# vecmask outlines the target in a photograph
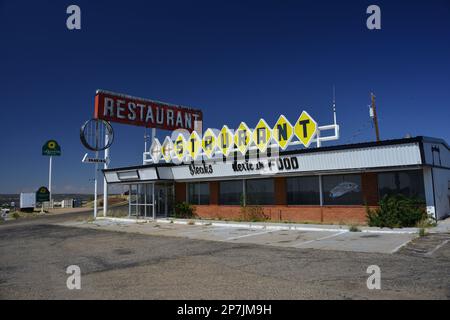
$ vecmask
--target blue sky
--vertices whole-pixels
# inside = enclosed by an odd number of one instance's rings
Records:
[[[79,140],[79,127],[92,116],[95,90],[100,88],[202,109],[206,127],[237,126],[241,120],[252,126],[262,117],[272,125],[280,113],[295,121],[302,110],[307,110],[321,125],[332,122],[330,107],[333,83],[336,87],[338,118],[342,135],[339,144],[373,140],[374,132],[368,117],[369,92],[373,90],[377,96],[382,139],[399,138],[406,134],[435,136],[450,141],[450,2],[446,0],[416,1],[178,1],[0,1],[0,96],[1,120],[0,194],[34,190],[48,182],[48,158],[41,156],[41,147],[47,139],[56,139],[62,147],[63,156],[54,160],[53,192],[92,192],[93,166],[80,163],[85,151]],[[144,128],[113,124],[116,136],[111,152],[113,166],[141,164]],[[79,4],[82,14],[81,31],[69,31],[66,27],[66,8],[71,4]],[[371,3],[381,6],[382,30],[371,31],[366,28],[366,9]]]

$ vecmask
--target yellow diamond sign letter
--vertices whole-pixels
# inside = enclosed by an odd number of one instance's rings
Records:
[[[260,119],[253,132],[253,140],[258,149],[262,152],[265,152],[270,141],[272,136],[272,132],[271,129],[264,119]]]
[[[152,159],[154,163],[158,163],[161,157],[161,145],[158,139],[156,138],[155,137],[150,148],[150,154]]]
[[[281,115],[277,121],[273,129],[272,134],[274,139],[284,151],[287,147],[292,138],[294,133],[293,131],[293,127],[290,123],[284,116],[285,115]]]
[[[193,160],[195,160],[199,154],[200,154],[202,145],[201,140],[197,132],[195,131],[193,131],[190,136],[187,142],[187,148],[188,152],[192,159]]]
[[[296,123],[294,127],[294,132],[297,137],[305,147],[309,147],[309,146],[317,131],[317,122],[305,111],[303,111]]]
[[[176,157],[179,161],[183,161],[186,151],[186,142],[183,135],[180,133],[177,137],[174,143],[174,152]]]
[[[218,148],[222,151],[223,155],[228,156],[228,155],[230,151],[233,147],[233,136],[231,133],[229,128],[225,125],[221,130],[218,137],[217,138],[217,144]]]
[[[212,129],[207,129],[203,136],[202,143],[202,147],[204,152],[208,158],[211,158],[215,150],[216,146],[217,139]]]
[[[252,135],[251,131],[248,127],[244,122],[241,122],[238,128],[235,133],[234,138],[234,142],[238,149],[241,153],[243,156],[246,153],[252,141]]]
[[[166,162],[170,162],[171,160],[171,154],[173,150],[173,143],[169,137],[166,137],[166,138],[161,148],[162,155],[164,159]]]

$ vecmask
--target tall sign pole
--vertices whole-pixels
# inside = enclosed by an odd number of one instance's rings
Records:
[[[98,162],[95,162],[95,166],[94,185],[94,219],[98,218],[97,217],[98,211],[98,203],[97,205],[98,199]],[[98,159],[98,150],[95,154],[95,159]]]
[[[50,196],[49,197],[50,206],[53,208],[52,199],[52,156],[50,156],[49,159],[49,179],[48,188]]]
[[[53,207],[52,190],[52,160],[53,156],[60,156],[61,154],[61,148],[58,143],[54,140],[49,140],[43,145],[42,150],[42,155],[47,156],[49,156],[49,175],[48,190],[50,195],[49,198],[50,206]]]
[[[94,185],[95,190],[94,193],[94,219],[96,219],[98,215],[98,162],[96,162],[95,165]],[[99,124],[97,121],[95,124],[95,136],[96,146],[100,145],[99,144]],[[98,149],[95,153],[95,159],[98,159],[99,152]]]
[[[89,158],[87,152],[81,161],[84,163],[95,163],[94,184],[94,219],[96,219],[98,215],[98,177],[99,163],[104,163],[104,168],[108,168],[109,156],[109,148],[113,142],[114,136],[112,128],[108,121],[97,119],[91,119],[84,123],[80,130],[80,139],[82,143],[87,149],[95,152],[95,158]],[[108,192],[106,179],[104,179],[103,200],[103,215],[105,216],[108,209],[107,199],[108,195]],[[104,150],[104,159],[99,159],[99,152]]]
[[[103,215],[105,218],[107,213],[108,207],[108,187],[107,182],[105,177],[104,176],[103,185]],[[110,148],[106,148],[104,151],[104,169],[108,169],[109,159]],[[107,131],[105,134],[105,145],[108,145],[109,141],[109,135]]]

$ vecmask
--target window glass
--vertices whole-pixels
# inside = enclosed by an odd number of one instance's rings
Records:
[[[287,195],[287,203],[290,205],[320,205],[320,199],[319,176],[310,176],[308,177],[290,177],[286,179]]]
[[[246,180],[246,204],[251,205],[269,205],[274,203],[274,179],[254,179],[252,180]]]
[[[402,194],[409,197],[418,197],[425,200],[424,184],[422,171],[418,170],[410,170],[408,171],[385,172],[378,174],[378,186],[380,199],[386,195],[397,194]]]
[[[325,205],[362,205],[361,177],[359,174],[349,174],[345,175],[337,175],[323,176],[323,200]]]
[[[219,204],[224,205],[241,205],[241,199],[243,192],[243,180],[233,180],[231,181],[220,181],[219,186]]]
[[[189,183],[188,186],[188,201],[190,204],[199,205],[208,205],[209,203],[209,195],[210,197],[209,188],[209,183],[207,182],[203,182],[201,183]]]

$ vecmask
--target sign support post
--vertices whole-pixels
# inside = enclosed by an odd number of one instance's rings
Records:
[[[86,148],[95,152],[95,158],[88,158],[88,154],[86,153],[82,160],[83,163],[95,163],[94,182],[94,219],[96,219],[98,215],[98,177],[99,163],[104,163],[104,168],[108,168],[109,156],[109,148],[113,141],[114,136],[112,127],[106,120],[92,119],[87,121],[81,128],[80,133],[80,139],[82,143]],[[108,197],[108,188],[106,180],[104,178],[103,201],[103,214],[105,217],[108,207],[107,199]],[[99,159],[99,151],[104,151],[104,159]],[[102,136],[104,132],[106,136]]]
[[[52,156],[50,156],[49,159],[49,185],[48,189],[50,194],[49,198],[50,206],[53,210],[52,195]]]
[[[58,143],[54,140],[49,140],[43,145],[42,150],[42,155],[47,156],[49,156],[49,175],[48,190],[50,194],[49,199],[50,206],[49,207],[53,208],[52,189],[52,162],[53,156],[61,156],[61,148]]]
[[[103,183],[103,215],[105,218],[107,213],[108,207],[108,185],[105,177],[104,176]],[[106,148],[104,152],[104,169],[108,169],[109,155],[109,148]],[[108,133],[105,133],[105,145],[108,145],[109,141],[109,137]]]
[[[96,162],[95,165],[94,185],[95,190],[94,193],[94,219],[96,219],[98,214],[98,162]],[[95,124],[95,138],[96,144],[98,147],[99,131],[99,125],[97,121]],[[95,159],[98,159],[99,151],[98,153],[98,149],[95,153]]]
[[[96,162],[95,165],[94,185],[94,219],[98,218],[97,217],[98,208],[97,204],[98,198],[98,183],[97,179],[98,173],[97,175],[98,169],[98,162]],[[96,157],[94,158],[98,159],[98,151],[96,151]]]

